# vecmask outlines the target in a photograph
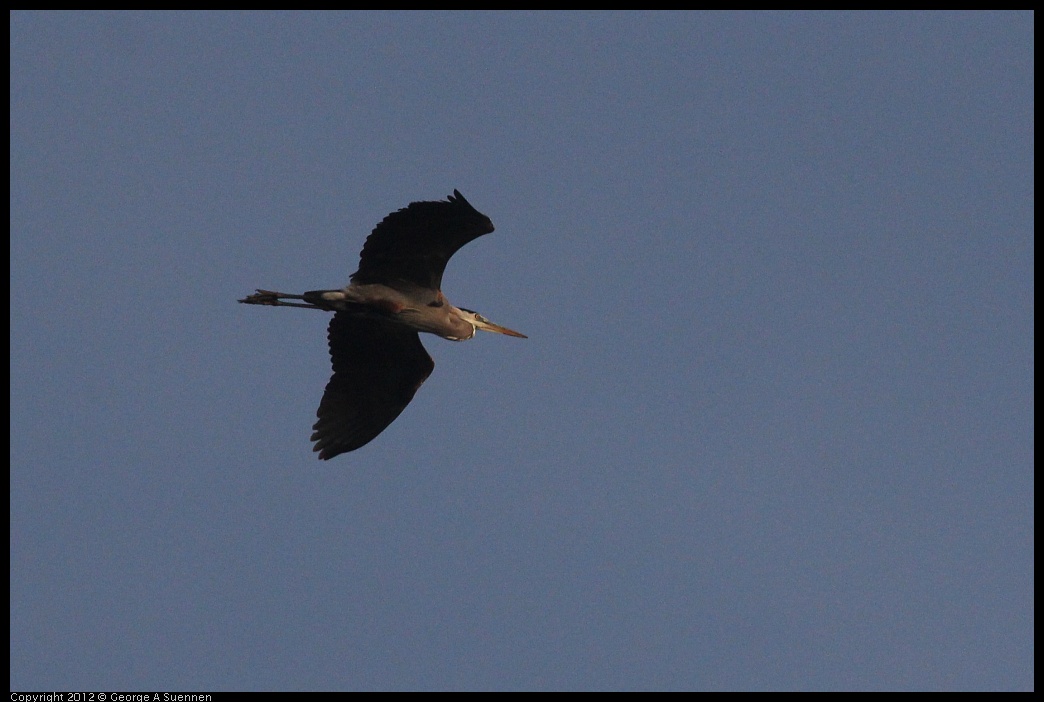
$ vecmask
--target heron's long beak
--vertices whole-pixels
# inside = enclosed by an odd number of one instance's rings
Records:
[[[475,324],[476,328],[486,331],[498,333],[514,337],[523,338],[528,338],[526,335],[502,326],[490,322],[487,320],[483,319],[481,320],[476,320]]]

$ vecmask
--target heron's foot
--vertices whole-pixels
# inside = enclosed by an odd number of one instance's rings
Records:
[[[272,291],[258,289],[255,293],[250,295],[245,298],[239,300],[240,303],[261,305],[278,306],[281,298],[289,297],[284,294]]]

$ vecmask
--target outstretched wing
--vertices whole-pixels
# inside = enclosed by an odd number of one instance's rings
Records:
[[[455,189],[446,201],[430,201],[416,202],[387,216],[373,231],[367,239],[361,252],[359,270],[351,276],[352,282],[393,284],[395,280],[404,280],[429,289],[439,289],[447,262],[454,253],[467,243],[495,230],[490,218],[477,210]]]
[[[383,320],[363,317],[344,312],[336,312],[330,323],[328,336],[333,372],[317,412],[318,420],[313,427],[312,441],[320,459],[329,459],[367,444],[389,426],[405,408],[434,368],[434,363],[421,343],[417,332]]]

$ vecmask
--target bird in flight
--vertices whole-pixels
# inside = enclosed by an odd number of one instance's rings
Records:
[[[326,460],[361,447],[373,440],[398,417],[433,370],[435,364],[420,342],[419,332],[427,332],[455,341],[469,340],[478,329],[527,339],[522,333],[494,324],[472,310],[452,306],[440,290],[443,273],[450,257],[468,242],[495,230],[490,218],[476,210],[456,189],[445,201],[414,202],[384,218],[367,238],[361,252],[359,267],[343,289],[310,291],[300,295],[260,290],[238,301],[245,304],[296,307],[334,312],[327,331],[333,371],[319,406],[311,440],[320,459]]]

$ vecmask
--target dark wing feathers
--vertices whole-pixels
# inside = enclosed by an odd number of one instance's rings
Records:
[[[434,363],[421,344],[417,331],[385,321],[337,311],[330,323],[328,335],[333,372],[318,409],[312,437],[320,459],[329,459],[342,453],[357,449],[371,441],[398,417],[433,370]]]
[[[361,252],[359,270],[350,277],[354,283],[389,283],[396,280],[405,280],[429,289],[440,289],[443,272],[450,257],[463,246],[476,238],[495,230],[490,218],[478,211],[455,189],[446,201],[431,201],[415,202],[389,215],[377,225],[366,241]]]

